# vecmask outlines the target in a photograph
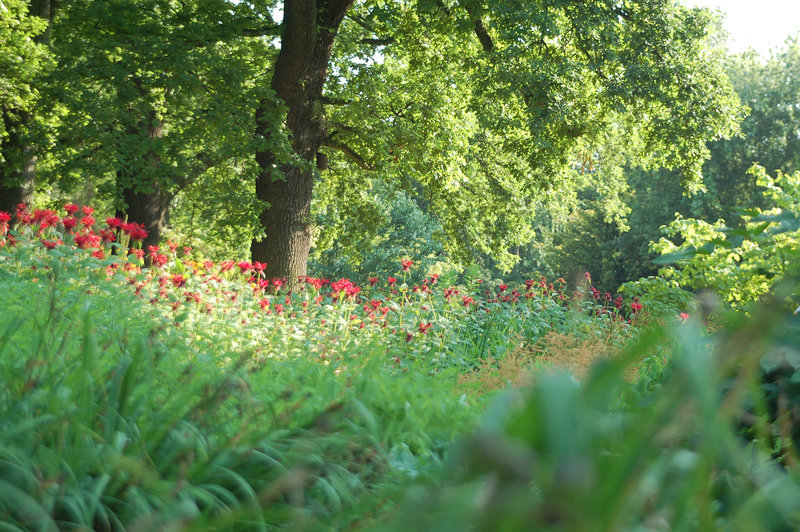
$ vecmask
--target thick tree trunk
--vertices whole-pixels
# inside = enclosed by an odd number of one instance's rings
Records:
[[[266,276],[284,278],[293,282],[297,277],[306,275],[308,258],[312,237],[312,227],[310,221],[310,206],[313,187],[313,176],[310,170],[293,167],[284,167],[287,179],[273,181],[269,175],[259,175],[256,184],[256,193],[259,198],[269,198],[270,207],[262,212],[259,217],[260,222],[267,231],[267,237],[260,241],[253,241],[251,248],[253,259],[267,264]]]
[[[176,193],[165,190],[160,183],[156,182],[147,183],[143,178],[136,176],[128,176],[118,171],[117,176],[117,183],[126,207],[119,206],[116,215],[121,218],[127,217],[128,221],[139,223],[146,228],[148,235],[143,241],[143,250],[151,245],[156,246],[160,244],[163,230],[166,224],[170,203]],[[161,138],[164,133],[164,125],[155,112],[151,111],[147,119],[139,124],[139,128],[147,127],[147,133],[150,140]],[[150,175],[158,175],[158,168],[162,163],[159,156],[151,152],[145,159],[146,163],[145,167],[150,166]],[[138,136],[138,130],[132,130],[131,135]]]
[[[253,241],[251,247],[252,259],[267,263],[266,276],[285,278],[292,284],[307,272],[307,262],[311,244],[310,206],[313,187],[313,161],[326,136],[321,99],[334,39],[341,22],[355,0],[287,0],[284,5],[284,17],[280,51],[273,74],[271,87],[288,108],[287,125],[292,134],[292,148],[302,163],[277,166],[275,154],[269,150],[258,152],[255,157],[260,169],[256,182],[256,196],[270,206],[258,217],[267,235],[262,241]],[[260,110],[257,114],[257,137],[268,136],[273,128],[261,119],[266,114]]]
[[[144,225],[148,233],[147,238],[143,240],[143,249],[147,250],[148,245],[159,245],[173,195],[165,192],[156,184],[151,191],[145,192],[139,191],[129,188],[122,189],[123,199],[128,207],[124,209],[118,209],[116,215],[121,218],[127,217],[128,221]]]

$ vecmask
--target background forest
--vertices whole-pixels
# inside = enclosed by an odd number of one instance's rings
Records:
[[[718,13],[666,0],[0,0],[0,530],[797,530],[800,526],[800,290],[800,36],[791,37],[769,56],[728,52]]]

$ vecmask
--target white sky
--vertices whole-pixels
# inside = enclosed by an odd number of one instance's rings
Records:
[[[800,28],[800,0],[683,0],[684,4],[690,6],[718,7],[726,16],[723,25],[730,35],[728,44],[731,52],[740,52],[752,47],[765,56],[769,56],[769,51],[781,46],[789,35],[796,35]]]

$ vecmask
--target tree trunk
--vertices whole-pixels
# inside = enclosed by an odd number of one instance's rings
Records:
[[[267,231],[267,237],[260,241],[253,241],[251,248],[253,259],[267,263],[266,275],[270,277],[285,278],[291,282],[307,274],[307,263],[312,237],[312,227],[310,221],[310,206],[313,187],[313,176],[311,170],[292,166],[282,168],[286,174],[286,179],[273,181],[270,176],[259,175],[256,184],[257,197],[269,200],[270,206],[259,215],[260,222]]]
[[[158,181],[147,183],[145,178],[134,176],[127,176],[118,170],[117,175],[117,183],[126,207],[119,206],[116,215],[121,218],[127,217],[128,221],[139,223],[146,228],[148,235],[143,241],[143,250],[151,245],[156,246],[160,244],[162,233],[166,224],[170,203],[176,193],[165,190]],[[146,120],[139,123],[138,127],[129,132],[133,136],[137,136],[141,128],[147,128],[148,137],[151,142],[162,137],[164,133],[164,125],[155,112],[151,110]],[[162,162],[160,157],[153,151],[144,157],[145,164],[140,170],[150,170],[149,175],[158,176],[158,169]]]
[[[0,146],[5,161],[0,171],[0,211],[13,213],[16,207],[20,203],[30,204],[33,198],[34,185],[37,157],[35,150],[24,137],[31,117],[29,112],[19,109],[3,110],[2,117],[8,136]],[[41,17],[50,22],[52,13],[50,0],[34,0],[30,3],[29,10],[30,15]],[[35,37],[35,41],[41,43],[49,43],[49,24],[45,32]]]
[[[321,99],[334,39],[344,17],[355,0],[287,0],[284,5],[284,16],[280,52],[274,68],[271,87],[288,108],[287,125],[292,134],[292,147],[300,162],[292,164],[276,165],[277,155],[270,149],[256,153],[259,174],[256,180],[256,196],[269,205],[258,217],[267,234],[262,241],[254,240],[251,246],[252,259],[267,263],[266,273],[268,277],[286,278],[293,285],[298,277],[306,274],[311,241],[310,206],[313,188],[313,161],[326,136]],[[264,121],[266,101],[256,115],[257,126],[256,137],[269,137],[274,129]]]
[[[17,113],[23,115],[16,120],[8,114],[4,113],[3,118],[8,135],[0,147],[5,161],[0,169],[0,210],[8,213],[13,214],[18,204],[23,203],[30,204],[32,199],[36,162],[36,157],[33,153],[33,149],[29,146],[25,146],[20,134],[20,129],[24,128],[24,122],[28,120],[27,113]]]
[[[155,184],[151,191],[144,192],[129,188],[122,189],[123,198],[127,206],[125,209],[118,209],[116,215],[122,219],[127,215],[128,221],[134,222],[144,225],[148,232],[148,236],[143,241],[143,249],[150,245],[159,245],[163,229],[165,225],[169,207],[173,195],[163,191],[159,184]]]

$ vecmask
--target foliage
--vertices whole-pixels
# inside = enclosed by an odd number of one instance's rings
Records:
[[[402,192],[388,193],[380,183],[373,183],[370,188],[361,192],[358,199],[351,197],[348,202],[334,201],[317,209],[319,234],[314,244],[319,248],[310,264],[311,270],[324,277],[337,277],[360,278],[376,276],[382,279],[396,273],[396,265],[405,258],[413,257],[419,260],[415,270],[425,272],[432,271],[434,265],[447,259],[441,244],[436,238],[442,227],[434,217],[423,209],[420,200],[414,201],[409,194]],[[368,233],[364,231],[363,220],[375,218]]]
[[[700,165],[706,156],[705,141],[733,133],[739,107],[722,71],[719,54],[709,45],[708,34],[712,21],[707,11],[686,9],[674,3],[635,3],[622,7],[553,1],[540,9],[494,0],[490,2],[436,2],[356,3],[338,33],[326,89],[328,137],[323,146],[331,161],[315,191],[319,204],[358,200],[367,180],[362,171],[367,168],[389,184],[388,190],[417,191],[441,225],[442,243],[452,262],[467,266],[477,254],[491,256],[500,271],[507,273],[518,259],[514,249],[533,240],[533,215],[542,203],[555,205],[573,196],[576,172],[568,171],[577,152],[592,155],[611,137],[622,139],[643,165],[681,167],[688,186],[697,187]],[[588,179],[599,189],[615,189],[608,177],[619,174],[619,163],[608,148],[600,173]],[[369,241],[377,228],[371,211],[361,208],[337,212],[360,216]],[[618,217],[623,208],[617,195],[616,205],[607,205],[609,217]],[[338,231],[339,241],[351,240],[354,236]],[[333,221],[327,232],[345,227]],[[378,51],[364,47],[369,44],[381,46]],[[614,194],[602,193],[611,202]],[[694,105],[686,99],[700,98]]]
[[[45,47],[33,39],[46,29],[46,21],[28,14],[26,2],[21,0],[4,1],[3,7],[0,11],[0,32],[4,37],[0,50],[0,69],[5,73],[0,83],[0,103],[4,112],[9,112],[13,109],[22,110],[30,110],[29,105],[36,97],[36,89],[30,82],[40,69],[42,61],[47,57]],[[2,128],[0,134],[4,139],[9,133]],[[0,122],[0,127],[5,126],[4,122]]]
[[[678,212],[685,218],[699,219],[710,222],[723,218],[729,227],[738,228],[742,225],[741,206],[769,208],[771,199],[761,193],[754,174],[746,171],[756,162],[773,174],[777,169],[787,173],[795,171],[800,164],[796,156],[797,135],[800,125],[796,111],[797,99],[797,80],[787,73],[797,70],[800,59],[796,40],[789,39],[781,50],[767,61],[752,53],[726,56],[725,70],[742,102],[748,106],[749,114],[741,121],[741,135],[707,144],[712,156],[703,167],[703,191],[687,197],[680,183],[680,173],[666,169],[642,168],[638,158],[621,139],[610,138],[598,149],[574,156],[580,168],[590,178],[574,190],[575,200],[561,202],[558,209],[549,208],[553,215],[537,215],[536,228],[539,241],[548,243],[544,252],[536,254],[536,262],[528,268],[569,274],[572,269],[592,271],[596,285],[603,290],[616,290],[621,284],[657,275],[658,265],[651,262],[656,256],[648,244],[658,238],[660,226],[670,223]],[[614,177],[603,172],[610,156],[616,156],[622,169],[622,183],[615,184]],[[628,212],[613,207],[615,196],[629,208]],[[530,265],[530,251],[523,249],[521,254]]]
[[[442,286],[433,274],[413,284],[415,263],[404,259],[397,279],[364,284],[309,278],[290,294],[279,279],[262,279],[262,263],[201,261],[175,246],[148,250],[149,268],[135,242],[140,235],[123,223],[114,235],[115,257],[101,243],[118,222],[96,230],[91,209],[67,205],[67,217],[43,210],[0,217],[0,305],[0,395],[0,517],[18,529],[244,528],[464,530],[470,528],[595,530],[599,528],[789,530],[798,526],[798,457],[790,439],[799,439],[796,386],[798,318],[787,314],[778,297],[748,319],[733,313],[722,333],[707,335],[698,320],[672,319],[640,336],[635,325],[646,312],[639,300],[624,304],[594,289],[586,275],[573,299],[563,293],[564,281],[529,280],[524,288],[477,281],[461,286]],[[571,376],[537,370],[550,353],[617,349],[632,337],[635,342],[583,375],[581,385]],[[528,381],[530,388],[496,391]]]
[[[679,316],[683,313],[689,314],[694,308],[695,298],[692,293],[680,287],[674,279],[669,280],[658,276],[651,276],[623,284],[618,291],[629,298],[638,298],[651,316],[657,318],[670,318],[674,316]]]
[[[696,322],[659,328],[642,336],[622,355],[596,368],[582,385],[564,373],[538,375],[535,384],[521,396],[503,397],[491,406],[481,430],[459,442],[449,461],[449,474],[438,482],[418,485],[409,490],[406,504],[391,523],[380,523],[380,530],[532,530],[719,530],[794,530],[800,523],[800,487],[795,450],[787,440],[798,436],[796,372],[798,319],[787,314],[779,303],[760,308],[757,319],[743,322],[738,315],[729,316],[727,330],[715,336],[704,335]],[[663,357],[668,346],[669,366],[651,364],[634,385],[626,381],[629,369],[647,353]],[[766,362],[775,356],[760,357],[765,346],[773,353],[779,350],[776,366]],[[776,441],[782,458],[780,465],[774,461]],[[782,368],[778,379],[774,367]]]
[[[791,175],[780,173],[773,179],[760,166],[751,169],[763,191],[764,199],[775,206],[769,209],[756,208],[743,211],[744,227],[740,229],[728,228],[722,219],[713,224],[701,220],[677,218],[664,231],[675,240],[680,236],[680,245],[664,237],[652,247],[663,256],[658,260],[663,264],[678,262],[678,267],[663,270],[664,275],[672,276],[682,285],[695,290],[706,288],[715,291],[731,305],[737,307],[753,302],[766,293],[778,280],[797,275],[797,267],[792,258],[800,247],[800,212],[796,209],[800,198],[800,172]]]
[[[242,22],[230,11],[230,3],[216,0],[182,3],[157,0],[117,0],[100,5],[81,1],[65,2],[52,23],[52,48],[58,63],[46,84],[49,99],[65,107],[68,116],[59,132],[61,141],[56,147],[59,164],[54,171],[60,187],[68,191],[90,179],[103,197],[119,202],[119,188],[150,192],[155,186],[174,194],[214,166],[215,170],[206,180],[222,174],[238,188],[253,186],[233,160],[252,163],[255,101],[269,99],[269,92],[252,81],[270,56],[268,43],[243,37]],[[213,205],[219,201],[212,189],[202,200]]]
[[[348,280],[330,281],[309,277],[291,293],[282,279],[263,279],[263,263],[192,260],[191,251],[174,245],[142,251],[136,241],[144,237],[135,225],[111,219],[100,229],[91,208],[68,204],[64,217],[48,210],[0,213],[0,395],[0,483],[0,519],[20,528],[115,530],[170,527],[240,529],[291,525],[303,528],[346,528],[387,511],[384,504],[413,478],[434,478],[456,435],[471,428],[485,401],[457,378],[503,361],[511,349],[509,336],[528,346],[550,331],[601,332],[616,346],[636,332],[625,309],[587,297],[573,302],[563,292],[564,282],[529,281],[523,288],[474,281],[465,286],[441,286],[435,274],[412,284],[414,262],[404,259],[397,279],[371,280],[362,288]]]
[[[79,527],[101,530],[184,528],[262,529],[292,522],[299,527],[346,525],[359,515],[376,509],[393,485],[435,467],[456,431],[466,429],[473,414],[458,395],[452,394],[452,376],[435,377],[409,363],[405,375],[382,362],[388,357],[381,346],[368,339],[342,352],[340,361],[294,355],[273,337],[266,346],[263,337],[280,322],[286,335],[295,335],[292,326],[277,319],[251,327],[251,342],[235,314],[238,306],[219,302],[213,319],[195,306],[175,314],[172,304],[186,298],[178,289],[161,304],[148,303],[121,274],[123,266],[111,257],[100,259],[66,244],[47,248],[56,227],[48,227],[37,237],[38,224],[9,231],[0,254],[1,353],[0,460],[0,520],[19,529],[72,529]],[[266,347],[266,357],[254,352],[257,345]],[[68,244],[77,235],[62,234]]]
[[[0,80],[0,150],[1,177],[5,179],[13,174],[9,169],[16,169],[20,168],[26,155],[21,150],[27,144],[20,139],[29,139],[36,124],[27,119],[37,111],[41,89],[35,81],[52,66],[51,58],[47,47],[39,40],[47,27],[47,21],[29,13],[29,2],[22,0],[4,0],[0,14],[0,70],[3,74]],[[13,185],[4,181],[4,185]]]

